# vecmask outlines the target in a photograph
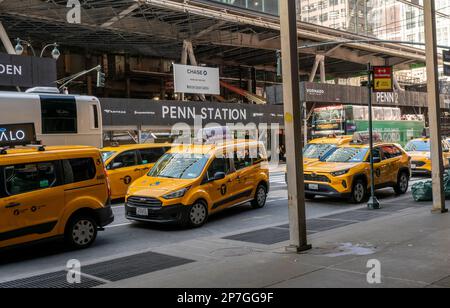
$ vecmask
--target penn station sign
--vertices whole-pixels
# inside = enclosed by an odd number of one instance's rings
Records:
[[[55,86],[55,82],[57,79],[56,60],[49,58],[32,57],[12,55],[0,53],[0,86],[14,86],[25,87],[48,86]]]

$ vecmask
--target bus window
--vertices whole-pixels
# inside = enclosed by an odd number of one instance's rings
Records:
[[[77,134],[77,108],[75,98],[66,98],[47,96],[41,96],[41,105],[42,127],[42,134]]]
[[[93,127],[94,129],[98,129],[99,127],[99,120],[98,109],[97,105],[92,105],[93,114],[93,118],[94,122]]]

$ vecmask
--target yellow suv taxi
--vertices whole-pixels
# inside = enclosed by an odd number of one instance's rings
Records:
[[[405,147],[405,149],[412,159],[411,165],[412,173],[415,174],[431,174],[432,168],[431,157],[431,153],[430,138],[420,138],[409,141]],[[450,145],[448,141],[442,139],[443,163],[446,169],[450,167]]]
[[[305,181],[305,192],[306,198],[311,199],[317,195],[335,197],[343,197],[348,198],[355,203],[361,203],[368,197],[368,188],[370,184],[370,163],[369,146],[360,144],[349,144],[340,147],[330,154],[324,157],[319,161],[306,166],[304,171]],[[407,192],[409,184],[410,172],[410,158],[402,148],[398,145],[390,143],[380,143],[375,145],[373,151],[375,174],[375,185],[376,189],[388,187],[393,187],[397,194],[403,194]]]
[[[129,187],[135,180],[143,176],[151,169],[158,159],[170,149],[171,145],[167,143],[162,144],[137,144],[106,147],[101,150],[103,158],[111,184],[112,199],[117,199],[124,198]]]
[[[323,156],[330,152],[334,150],[339,146],[343,145],[348,144],[353,140],[353,136],[332,136],[328,137],[323,137],[314,139],[309,142],[305,147],[303,153],[303,160],[305,166],[311,163],[316,162]],[[285,172],[285,179],[286,183],[288,183],[286,169]]]
[[[109,186],[101,155],[98,149],[90,147],[45,147],[41,146],[37,148],[2,149],[0,156],[0,179],[2,184],[0,188],[0,248],[8,247],[55,237],[63,237],[69,245],[75,248],[86,248],[94,242],[97,236],[97,232],[114,220],[113,212],[110,206],[110,195]]]
[[[131,185],[126,198],[126,217],[130,220],[148,222],[171,223],[175,222],[189,227],[199,227],[207,221],[208,216],[228,208],[250,202],[254,208],[261,208],[265,206],[269,187],[269,172],[266,153],[263,143],[247,141],[232,141],[227,143],[215,145],[194,145],[174,147],[159,160],[148,174],[135,182]]]

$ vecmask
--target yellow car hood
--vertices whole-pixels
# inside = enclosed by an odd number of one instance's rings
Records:
[[[129,194],[138,196],[149,197],[154,197],[158,198],[168,193],[173,192],[186,187],[193,183],[193,180],[176,179],[160,178],[156,178],[148,177],[144,176],[133,183],[129,189]]]
[[[429,159],[429,156],[430,152],[414,151],[406,153],[414,160]]]
[[[318,161],[320,162],[312,163],[305,167],[305,172],[326,173],[336,172],[338,171],[347,170],[357,166],[361,164],[362,163],[340,163],[322,162]]]

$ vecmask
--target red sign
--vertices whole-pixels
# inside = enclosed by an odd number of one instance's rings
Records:
[[[373,83],[373,88],[374,92],[392,92],[393,90],[393,70],[391,66],[375,66],[377,67],[373,67],[373,74],[374,78]]]

